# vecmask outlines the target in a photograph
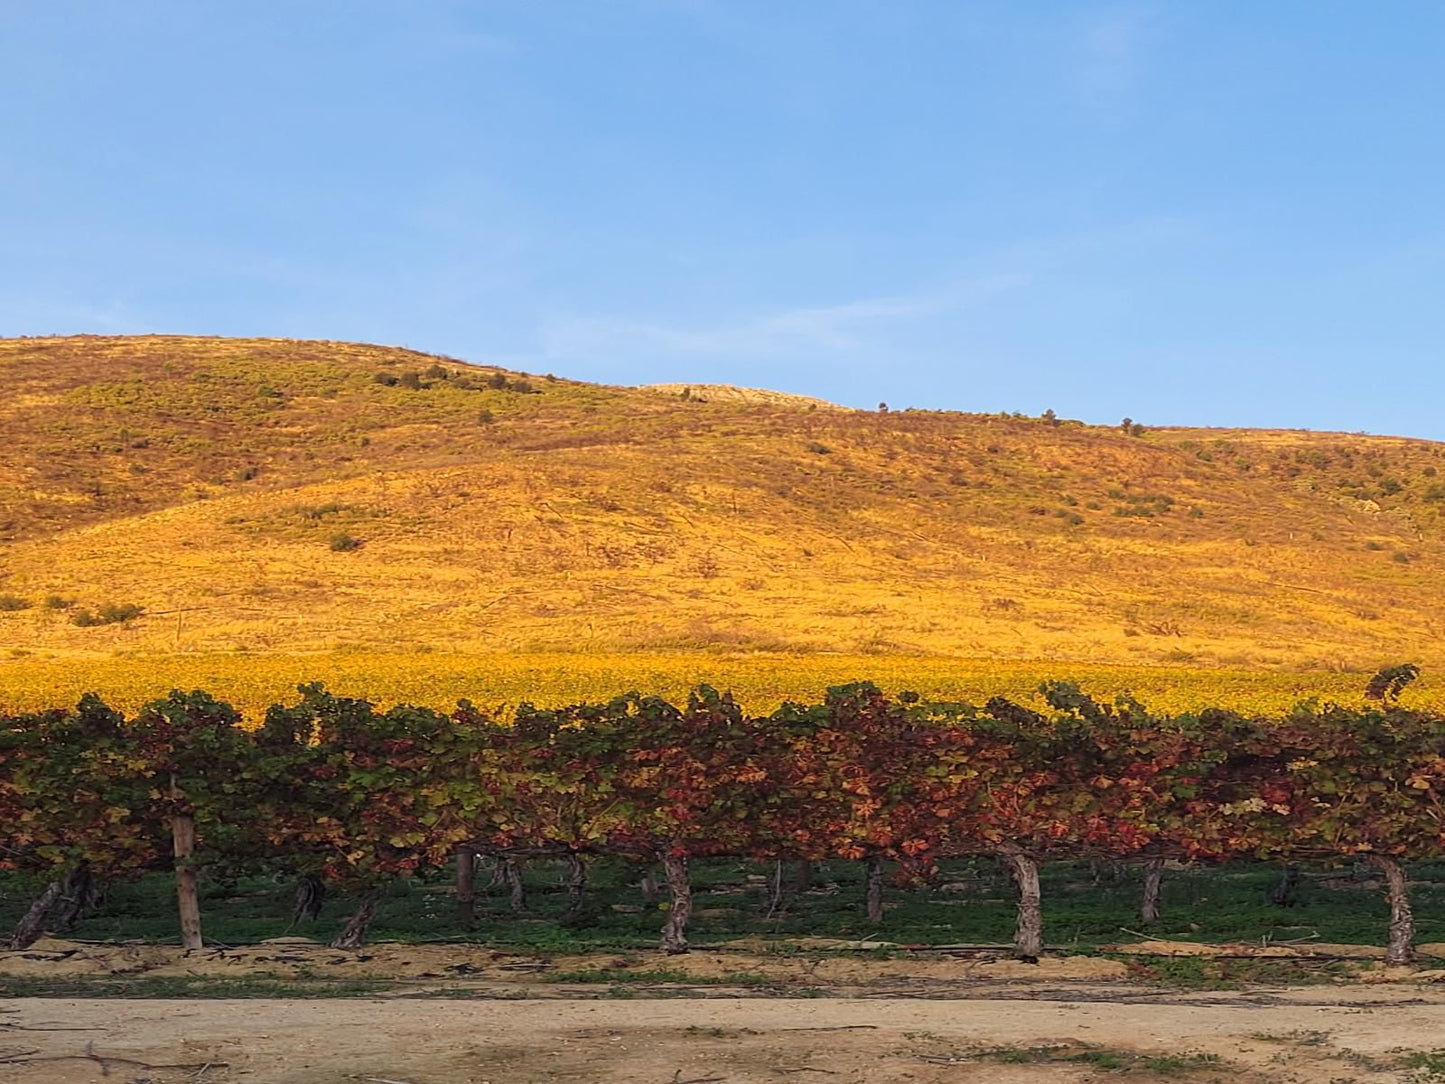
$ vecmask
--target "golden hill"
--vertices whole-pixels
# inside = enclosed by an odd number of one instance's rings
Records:
[[[1444,663],[1439,621],[1445,597],[1445,445],[1420,440],[1298,432],[1153,429],[1140,435],[1068,422],[955,413],[826,409],[801,397],[670,394],[513,373],[397,349],[336,343],[167,337],[0,339],[0,647],[21,658],[140,651],[641,651],[736,650],[827,651],[1234,666],[1369,667],[1406,658]],[[90,625],[129,606],[146,610],[134,620]]]

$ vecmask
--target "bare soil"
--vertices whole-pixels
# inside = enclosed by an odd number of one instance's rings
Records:
[[[411,996],[433,992],[508,997],[568,997],[614,983],[660,990],[675,996],[692,992],[721,993],[729,987],[842,995],[978,996],[997,986],[1015,983],[1112,983],[1138,975],[1121,959],[1091,956],[1047,956],[1034,963],[1021,962],[1004,946],[906,953],[887,942],[802,938],[784,944],[788,951],[765,951],[762,942],[745,938],[714,949],[679,955],[640,951],[569,956],[509,952],[469,943],[377,943],[356,951],[337,950],[303,937],[281,937],[243,946],[209,946],[199,952],[145,942],[90,942],[43,938],[24,951],[0,951],[0,978],[53,980],[122,978],[307,981],[311,983],[378,982],[394,996]],[[1363,983],[1445,980],[1445,943],[1418,945],[1419,967],[1386,968],[1380,947],[1316,943],[1207,945],[1170,940],[1116,945],[1109,952],[1122,957],[1231,957],[1299,963],[1348,961],[1352,978]]]
[[[175,947],[45,941],[24,952],[0,953],[0,974],[26,979],[268,979],[317,983],[386,979],[385,991],[373,997],[174,999],[14,998],[0,1005],[0,1079],[9,1084],[237,1084],[251,1081],[281,1084],[503,1084],[562,1081],[604,1084],[784,1084],[788,1082],[937,1084],[1176,1080],[1238,1084],[1332,1084],[1442,1080],[1421,1057],[1445,1042],[1445,971],[1430,967],[1398,970],[1364,958],[1345,983],[1185,993],[1142,984],[1120,959],[1046,958],[1035,966],[976,952],[881,959],[819,952],[840,945],[821,942],[792,957],[735,948],[671,958],[653,953],[575,957],[521,956],[469,945],[381,945],[346,954],[297,938],[250,946],[185,954]],[[1271,948],[1271,952],[1328,953],[1338,945]]]
[[[1408,1052],[1430,1049],[1445,1029],[1445,998],[1416,986],[1378,986],[1250,995],[1155,996],[1146,1001],[1067,1000],[1067,990],[1036,1001],[1021,989],[1016,997],[957,1000],[901,999],[449,1000],[424,999],[310,1000],[91,1000],[15,999],[0,1015],[0,1074],[10,1084],[80,1084],[84,1082],[335,1084],[358,1081],[415,1084],[505,1084],[553,1081],[658,1084],[777,1084],[792,1081],[931,1084],[1186,1080],[1243,1083],[1428,1080],[1404,1065]],[[1040,1047],[1052,1047],[1048,1057],[1093,1056],[1094,1061],[1011,1062]]]
[[[794,943],[795,953],[782,955],[757,952],[753,942],[743,941],[725,951],[668,955],[654,951],[565,956],[504,952],[473,944],[379,943],[355,952],[336,950],[304,938],[278,938],[247,946],[215,947],[188,953],[178,947],[143,943],[95,943],[46,938],[20,952],[0,952],[0,976],[46,980],[140,977],[148,979],[267,979],[316,982],[384,981],[395,996],[439,992],[495,996],[571,996],[612,983],[614,976],[630,986],[665,987],[673,996],[694,985],[714,993],[725,987],[803,987],[850,993],[865,989],[879,994],[903,986],[911,993],[947,993],[964,986],[1015,981],[1111,981],[1126,978],[1130,969],[1121,961],[1085,956],[1046,958],[1033,965],[1012,959],[1007,950],[881,959],[868,954],[827,954],[836,950],[874,943],[805,939]]]

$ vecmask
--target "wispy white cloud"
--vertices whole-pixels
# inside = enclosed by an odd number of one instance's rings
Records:
[[[1131,5],[1107,9],[1084,24],[1079,33],[1076,45],[1078,61],[1076,80],[1083,103],[1103,119],[1117,120],[1130,109],[1137,91],[1147,46],[1156,26],[1156,14],[1151,6]]]
[[[551,322],[542,330],[543,353],[550,358],[578,359],[613,357],[639,351],[699,356],[726,356],[751,359],[794,358],[801,354],[842,354],[861,348],[883,326],[945,313],[1028,284],[1027,275],[1011,273],[957,281],[933,290],[860,299],[832,305],[793,308],[755,316],[731,323],[700,327],[612,317],[563,319]]]
[[[471,53],[503,53],[516,51],[520,45],[514,38],[498,33],[481,24],[487,19],[485,11],[443,10],[425,15],[415,20],[405,22],[394,40],[398,46],[424,55]]]

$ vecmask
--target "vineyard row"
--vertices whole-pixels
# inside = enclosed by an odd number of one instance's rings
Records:
[[[589,858],[608,854],[662,869],[670,901],[661,941],[666,952],[687,952],[690,858],[814,861],[843,858],[864,862],[870,915],[881,918],[885,862],[904,880],[927,881],[943,858],[985,855],[1004,862],[1018,887],[1017,954],[1036,958],[1044,946],[1039,863],[1077,857],[1146,861],[1145,892],[1156,895],[1163,860],[1368,861],[1381,871],[1391,909],[1386,959],[1400,964],[1413,957],[1414,928],[1403,861],[1445,855],[1445,715],[1402,709],[1395,698],[1416,672],[1409,665],[1378,674],[1360,707],[1306,704],[1277,717],[1251,718],[1219,709],[1162,717],[1126,696],[1104,705],[1063,682],[1043,686],[1048,714],[996,697],[981,707],[886,696],[869,683],[834,688],[820,705],[787,704],[766,716],[746,716],[728,696],[700,686],[683,707],[640,695],[546,711],[523,707],[505,721],[462,701],[451,714],[401,705],[386,711],[308,684],[295,705],[273,705],[257,729],[242,728],[237,711],[203,692],[172,693],[127,718],[90,695],[73,708],[0,717],[0,869],[36,875],[45,886],[11,938],[20,947],[84,910],[93,885],[167,868],[175,873],[182,943],[202,947],[198,878],[263,873],[298,878],[302,910],[324,884],[356,895],[360,903],[335,945],[360,945],[382,891],[392,880],[455,865],[461,906],[469,903],[478,855],[495,857],[504,869],[529,856],[565,856],[580,899]]]

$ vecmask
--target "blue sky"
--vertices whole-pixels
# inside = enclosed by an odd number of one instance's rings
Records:
[[[366,340],[607,383],[730,381],[814,394],[854,405],[1042,412],[1100,422],[1297,426],[1445,437],[1445,65],[1445,4],[1418,2],[999,3],[819,0],[248,1],[0,0],[0,334],[180,332]]]

